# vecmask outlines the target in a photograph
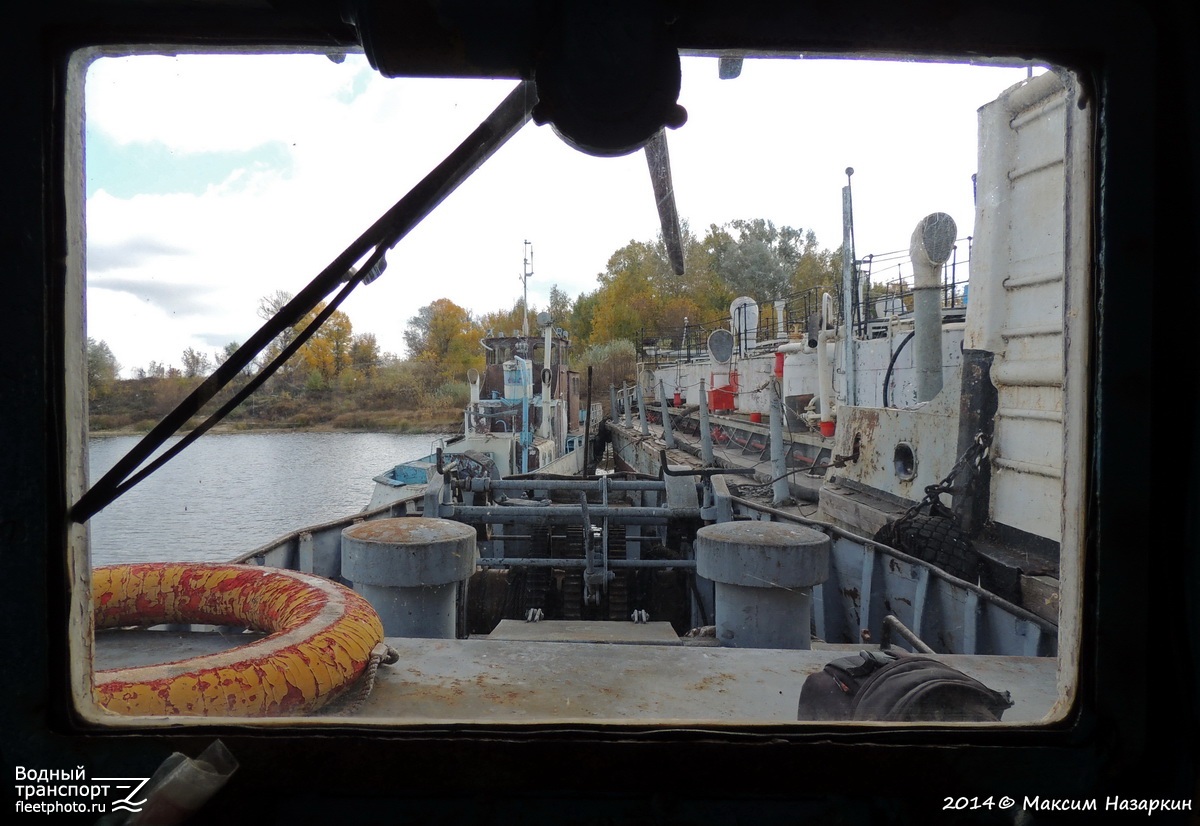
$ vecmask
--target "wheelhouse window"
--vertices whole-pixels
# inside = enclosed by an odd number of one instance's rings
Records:
[[[219,719],[305,724],[770,726],[947,724],[1037,726],[1063,718],[1076,685],[1085,473],[1088,384],[1092,112],[1070,72],[1012,61],[982,64],[684,55],[679,100],[687,119],[614,158],[579,152],[540,121],[535,87],[514,81],[383,78],[361,54],[102,54],[76,59],[81,176],[73,285],[79,296],[79,462],[72,539],[75,695],[81,716],[101,726],[200,725]],[[892,687],[897,672],[926,675],[930,691],[903,698]]]

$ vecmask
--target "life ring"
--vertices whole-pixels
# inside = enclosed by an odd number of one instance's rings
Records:
[[[365,671],[374,647],[383,641],[383,627],[371,604],[349,588],[318,576],[250,565],[187,563],[144,563],[103,567],[93,570],[92,592],[95,629],[175,623],[238,625],[269,635],[229,651],[161,664],[95,672],[93,695],[99,706],[120,714],[152,715],[269,716],[312,713],[336,697]]]

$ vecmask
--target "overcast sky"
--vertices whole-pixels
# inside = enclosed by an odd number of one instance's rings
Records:
[[[104,58],[90,68],[86,90],[87,137],[88,336],[107,341],[127,375],[152,361],[178,365],[186,347],[213,353],[229,342],[242,342],[259,327],[258,299],[280,289],[296,294],[355,238],[450,152],[514,87],[513,81],[397,80],[377,76],[359,54],[338,64],[321,55]],[[811,60],[748,60],[739,79],[719,80],[715,58],[685,58],[681,99],[689,121],[668,135],[679,212],[699,236],[711,224],[755,217],[815,231],[820,246],[833,249],[841,243],[841,193],[852,166],[857,255],[906,249],[916,221],[933,211],[950,213],[962,238],[971,234],[978,108],[1027,76],[1027,69]],[[525,239],[534,244],[529,303],[544,307],[552,284],[573,296],[592,290],[611,253],[632,240],[653,240],[659,226],[644,154],[599,160],[564,145],[549,128],[530,123],[388,255],[388,270],[376,283],[360,287],[343,305],[357,332],[374,332],[383,350],[403,355],[404,323],[422,306],[444,296],[477,314],[511,306],[520,297]]]

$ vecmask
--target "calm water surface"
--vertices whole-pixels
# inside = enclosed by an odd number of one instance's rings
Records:
[[[90,520],[93,565],[160,560],[226,561],[294,529],[349,515],[364,509],[375,485],[371,479],[396,464],[429,454],[438,442],[438,436],[359,433],[242,433],[206,435]],[[139,437],[96,437],[89,441],[90,476],[94,483],[136,443]]]

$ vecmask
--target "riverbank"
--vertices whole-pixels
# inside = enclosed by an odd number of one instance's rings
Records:
[[[224,432],[329,430],[333,431],[398,433],[457,432],[462,427],[462,412],[471,395],[467,383],[449,384],[432,389],[411,379],[407,384],[399,380],[405,377],[393,372],[379,372],[370,380],[344,383],[332,388],[311,386],[276,376],[228,412],[220,424]],[[136,434],[149,432],[161,420],[193,393],[203,379],[199,377],[164,376],[119,380],[89,388],[89,426],[92,433]],[[248,378],[240,375],[205,406],[210,412],[228,404],[245,386]],[[200,424],[207,412],[189,421],[190,428]]]
[[[259,420],[252,418],[242,418],[232,421],[227,420],[214,426],[209,433],[284,432],[347,432],[413,434],[459,434],[462,429],[462,412],[447,408],[438,410],[377,411],[354,411],[342,413],[327,419],[316,418],[308,414],[301,414],[281,420]],[[102,417],[95,417],[89,425],[89,436],[96,437],[143,435],[149,432],[157,422],[146,418],[130,424],[113,426]],[[197,418],[189,422],[182,432],[199,424],[203,419]]]

